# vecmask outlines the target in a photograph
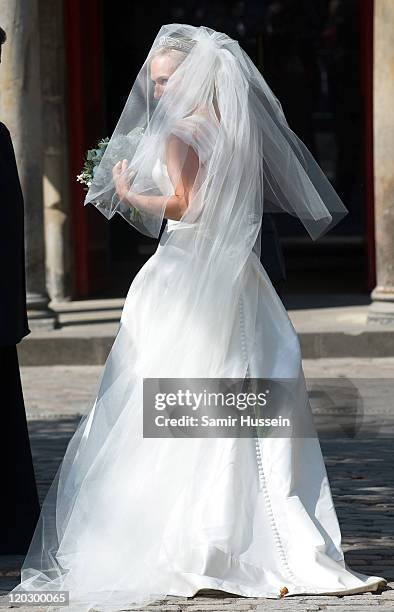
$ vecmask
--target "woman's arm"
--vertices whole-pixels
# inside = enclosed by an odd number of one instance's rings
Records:
[[[199,166],[199,159],[193,148],[173,134],[168,141],[166,149],[166,164],[169,177],[174,187],[175,194],[171,196],[153,196],[134,193],[129,189],[129,182],[126,176],[128,161],[124,160],[116,164],[113,169],[113,179],[119,200],[144,211],[159,214],[165,204],[164,217],[168,219],[179,220],[186,210]]]

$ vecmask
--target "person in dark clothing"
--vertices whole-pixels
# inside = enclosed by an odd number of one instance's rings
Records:
[[[2,468],[2,501],[0,513],[0,554],[26,554],[39,516],[40,508],[35,478],[18,363],[17,345],[29,332],[26,308],[25,269],[24,256],[24,205],[14,151],[9,131],[4,124],[0,122],[0,206],[1,212],[0,235],[0,259],[2,263],[0,279],[0,369],[2,377],[1,392],[2,412],[1,416],[2,436],[0,447],[0,464]],[[1,60],[1,48],[6,39],[5,31],[0,28],[0,62]]]
[[[261,252],[260,259],[278,295],[283,300],[283,290],[286,279],[286,275],[285,262],[279,239],[279,237],[272,213],[264,213],[262,221],[261,238]]]

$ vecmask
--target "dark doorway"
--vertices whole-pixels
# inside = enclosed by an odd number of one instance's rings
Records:
[[[284,293],[343,292],[366,292],[366,264],[365,191],[363,163],[363,139],[364,111],[361,93],[360,2],[356,0],[315,0],[183,1],[171,0],[149,12],[144,4],[120,0],[115,4],[102,1],[102,31],[104,51],[104,84],[103,101],[105,113],[106,135],[111,135],[135,78],[161,25],[174,22],[210,26],[237,39],[259,68],[282,105],[290,126],[311,150],[342,198],[350,213],[336,228],[320,241],[313,243],[300,223],[286,215],[274,215],[284,250],[288,277]],[[156,247],[156,241],[140,234],[116,215],[108,227],[108,295],[124,295],[134,275]]]

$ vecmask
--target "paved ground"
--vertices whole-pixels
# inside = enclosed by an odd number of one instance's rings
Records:
[[[309,381],[341,376],[348,388],[360,390],[363,401],[353,428],[345,429],[342,436],[333,438],[322,436],[321,441],[343,536],[343,543],[348,565],[366,574],[381,575],[390,580],[390,587],[379,594],[367,594],[341,597],[305,596],[290,597],[280,600],[246,599],[213,592],[190,599],[172,598],[144,610],[187,612],[249,610],[264,611],[274,610],[302,612],[323,610],[335,612],[350,611],[358,612],[377,608],[394,612],[394,478],[392,444],[393,433],[392,420],[394,413],[394,359],[346,359],[304,360],[304,369],[309,387]],[[21,369],[34,460],[40,496],[42,500],[60,462],[67,444],[80,418],[94,399],[102,370],[102,366],[47,366]],[[0,557],[0,588],[3,593],[11,589],[18,581],[21,557]],[[319,393],[311,403],[321,415],[336,414],[337,406],[319,404]],[[376,422],[384,423],[380,429],[375,427]]]

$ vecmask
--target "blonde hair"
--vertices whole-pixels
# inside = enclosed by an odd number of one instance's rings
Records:
[[[174,59],[177,66],[182,63],[185,58],[187,54],[186,52],[169,46],[159,46],[154,49],[151,54],[150,59],[150,63],[155,57],[168,55]]]

